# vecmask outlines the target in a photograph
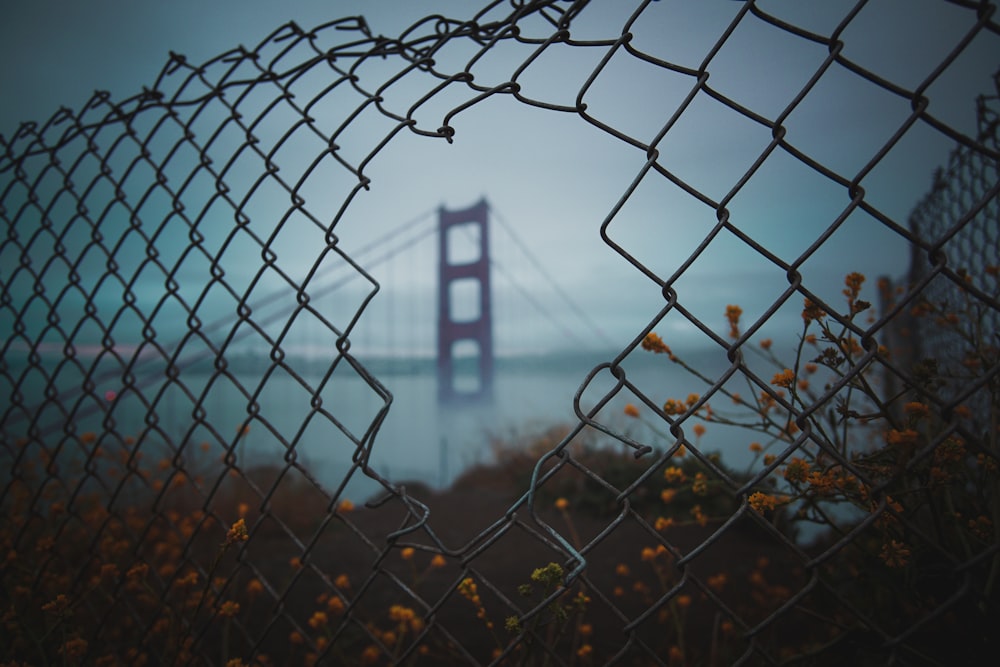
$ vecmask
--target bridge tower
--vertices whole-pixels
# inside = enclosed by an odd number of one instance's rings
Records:
[[[439,209],[438,352],[437,360],[439,401],[446,402],[467,399],[489,398],[492,394],[494,364],[489,254],[488,209],[487,201],[483,199],[472,207],[454,211]]]

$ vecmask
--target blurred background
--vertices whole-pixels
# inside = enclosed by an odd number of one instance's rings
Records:
[[[744,327],[766,318],[756,338],[789,348],[800,329],[801,297],[779,303],[790,282],[781,262],[796,265],[808,289],[835,300],[849,271],[901,279],[908,271],[912,248],[899,231],[956,144],[955,135],[976,136],[975,97],[994,92],[998,35],[975,31],[976,12],[946,2],[881,0],[866,3],[763,0],[755,6],[800,31],[798,36],[747,13],[744,2],[592,2],[573,20],[570,43],[499,42],[483,54],[475,42],[454,40],[434,55],[436,72],[471,72],[476,86],[450,85],[423,101],[442,81],[397,58],[367,59],[355,72],[359,84],[321,94],[332,72],[314,67],[287,88],[325,134],[332,134],[349,169],[320,156],[325,149],[292,104],[274,104],[279,92],[260,87],[231,100],[302,199],[308,215],[289,210],[288,193],[262,177],[262,160],[231,160],[244,150],[245,136],[220,134],[205,151],[224,171],[240,208],[215,208],[212,179],[186,184],[182,199],[193,212],[234,293],[211,283],[208,261],[188,257],[190,227],[165,223],[171,198],[144,198],[147,181],[123,179],[121,187],[142,212],[146,242],[126,233],[128,215],[102,218],[104,237],[134,240],[113,252],[128,285],[102,283],[104,258],[41,274],[50,291],[64,290],[74,270],[85,276],[85,299],[61,301],[68,313],[90,301],[107,320],[122,308],[124,287],[141,312],[158,312],[153,324],[165,350],[187,349],[190,375],[213,354],[189,336],[189,311],[163,296],[170,280],[207,329],[232,334],[238,298],[250,303],[260,326],[227,349],[231,359],[252,368],[241,381],[188,382],[194,396],[168,391],[154,399],[167,423],[183,424],[198,405],[225,415],[219,432],[238,432],[249,415],[265,422],[246,433],[247,448],[265,457],[284,452],[293,437],[298,452],[337,471],[348,465],[337,448],[344,429],[313,417],[312,397],[323,396],[359,440],[386,401],[363,377],[327,378],[338,338],[318,317],[290,314],[300,285],[339,332],[350,328],[351,352],[363,360],[396,398],[371,459],[391,478],[417,477],[442,486],[464,466],[491,457],[490,443],[534,424],[571,420],[577,391],[584,409],[603,400],[614,378],[589,371],[625,351],[665,306],[661,283],[670,281],[688,317],[673,312],[655,327],[674,351],[710,370],[726,367],[725,351],[694,324],[696,320],[726,338],[726,305],[740,304]],[[193,70],[165,71],[172,51],[216,78],[229,66],[219,56],[241,45],[287,66],[299,61],[269,37],[291,20],[306,31],[346,16],[361,16],[375,35],[434,35],[437,14],[468,21],[480,11],[476,3],[387,0],[276,3],[259,0],[153,3],[60,0],[11,5],[0,28],[0,132],[6,145],[23,147],[53,115],[61,106],[91,123],[103,113],[85,110],[96,89],[121,102],[157,85],[169,94]],[[433,367],[437,328],[437,216],[440,209],[462,209],[484,199],[489,203],[494,335],[498,372],[492,402],[457,408],[437,405]],[[666,398],[700,391],[660,358],[637,352],[622,364],[646,395]],[[95,365],[92,370],[141,430],[144,406]],[[208,107],[187,124],[201,138],[227,126],[228,110]],[[116,326],[116,346],[135,352],[143,324],[124,315]],[[316,53],[359,36],[346,25],[317,31]],[[32,335],[15,336],[13,308],[0,321],[10,351],[28,351]],[[196,170],[197,155],[169,160],[164,170],[174,185]],[[177,139],[136,120],[152,151],[167,152]],[[852,192],[833,176],[858,183],[880,218],[850,207]],[[36,281],[4,276],[14,303],[30,302]],[[44,315],[24,311],[16,318],[37,323],[38,350],[61,354],[61,339],[46,348]],[[13,213],[18,195],[7,193],[5,226],[28,234],[31,216]],[[841,41],[841,56],[870,74],[865,78],[839,62],[825,68],[832,49],[809,36]],[[71,336],[78,351],[101,348],[104,331],[83,329]],[[768,152],[775,133],[756,118],[779,123],[799,158],[782,149]],[[499,93],[463,108],[481,92],[516,79],[522,99]],[[259,241],[227,240],[242,211]],[[522,36],[546,38],[554,29],[537,16],[524,24]],[[740,112],[699,88],[697,72],[705,69],[712,90],[741,106]],[[453,142],[402,128],[399,117],[430,135],[447,123],[454,131]],[[167,270],[150,270],[142,257],[152,239]],[[53,254],[53,241],[28,248],[37,268]],[[937,124],[914,118],[914,98],[921,95]],[[290,361],[274,368],[265,363],[277,340]],[[511,12],[510,3],[493,3],[480,24]],[[457,293],[455,309],[476,312],[475,295]],[[717,229],[722,203],[739,235]],[[280,273],[263,266],[261,240],[275,256]],[[618,415],[631,397],[619,394],[606,410]],[[131,158],[112,154],[107,163],[122,173]],[[377,88],[386,115],[366,102]],[[17,261],[9,248],[0,271],[10,272]],[[633,54],[613,42],[626,31]],[[371,188],[356,192],[361,171]],[[200,440],[200,426],[180,437]],[[89,242],[67,235],[64,246]],[[656,146],[655,166],[643,146]],[[193,96],[197,81],[179,89]]]

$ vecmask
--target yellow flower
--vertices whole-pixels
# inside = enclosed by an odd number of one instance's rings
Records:
[[[862,285],[866,279],[863,274],[856,272],[852,272],[845,277],[845,282],[846,288],[842,293],[848,298],[849,303],[853,303],[860,291]]]
[[[674,520],[671,516],[671,518],[658,517],[655,522],[654,528],[658,531],[663,531],[669,528],[674,524]]]
[[[772,379],[771,384],[782,387],[787,388],[791,387],[795,379],[794,371],[786,368],[785,370],[774,375]]]
[[[465,597],[468,598],[478,597],[477,592],[477,586],[474,580],[470,577],[466,577],[459,583],[458,588],[459,593]]]
[[[760,341],[760,347],[765,350],[769,350],[772,346],[772,340],[768,338]]]
[[[663,410],[666,415],[678,415],[682,414],[686,411],[686,407],[684,403],[675,399],[669,399],[664,403]]]
[[[224,617],[232,617],[238,614],[241,606],[235,601],[227,600],[222,603],[219,609],[219,614]]]
[[[593,651],[593,647],[589,644],[583,644],[576,652],[577,656],[581,658],[585,658],[589,656]]]
[[[148,564],[144,563],[137,563],[128,570],[126,577],[131,583],[135,583],[144,578],[148,572],[149,568]]]
[[[630,570],[628,566],[624,563],[619,563],[616,567],[616,574],[620,576],[629,576]]]
[[[804,304],[802,313],[802,317],[805,323],[808,323],[814,320],[820,320],[824,318],[826,313],[816,304],[807,297],[804,300]]]
[[[517,616],[512,616],[505,618],[505,628],[508,632],[513,633],[517,633],[521,632],[521,625],[519,620]]]
[[[726,305],[726,317],[730,326],[729,336],[734,339],[739,337],[739,320],[743,311],[738,305]]]
[[[936,464],[945,465],[961,461],[965,456],[965,451],[964,444],[959,438],[950,437],[938,446],[934,451],[933,459]]]
[[[447,563],[443,555],[437,553],[432,559],[430,563],[431,567],[438,568],[445,567]]]
[[[681,595],[676,598],[677,605],[682,608],[686,608],[690,606],[692,599],[690,595]]]
[[[354,503],[348,499],[342,499],[338,506],[338,511],[343,513],[347,513],[352,511],[355,507]]]
[[[197,571],[190,571],[184,576],[176,580],[175,584],[180,587],[197,585],[199,576]]]
[[[67,611],[70,605],[70,599],[64,594],[60,593],[52,600],[42,606],[42,610],[53,615],[60,615]]]
[[[629,403],[625,405],[624,410],[625,415],[630,416],[628,417],[638,418],[640,415],[639,409],[634,405]]]
[[[691,509],[691,513],[694,517],[696,521],[699,525],[703,527],[707,525],[708,521],[708,517],[703,511],[700,505],[696,505]]]
[[[308,621],[309,626],[315,629],[319,629],[325,626],[328,622],[328,618],[325,612],[321,611],[315,611]]]
[[[644,350],[651,351],[657,354],[663,353],[667,354],[671,354],[670,348],[666,346],[658,334],[650,331],[645,337],[641,345]]]
[[[760,492],[754,492],[748,499],[750,506],[757,512],[762,513],[769,510],[773,510],[777,505],[777,498],[768,494]]]
[[[400,553],[401,557],[405,560],[409,560],[413,558],[415,552],[414,548],[410,547],[404,547]]]
[[[676,489],[669,488],[661,491],[660,497],[663,503],[668,504],[673,501],[677,493]]]
[[[250,597],[260,594],[263,590],[263,586],[262,582],[258,579],[254,578],[249,581],[246,588],[247,593]]]
[[[561,511],[565,510],[569,507],[569,503],[567,499],[560,497],[555,502],[555,507]]]
[[[696,474],[695,479],[692,485],[692,492],[696,495],[703,496],[708,493],[708,481],[706,475],[700,472]]]
[[[787,463],[783,474],[786,480],[794,483],[803,482],[807,479],[810,469],[808,462],[801,458],[795,457]]]
[[[909,445],[914,444],[920,435],[913,429],[905,429],[901,431],[896,429],[891,429],[886,434],[886,441],[891,445]]]
[[[650,547],[644,547],[641,551],[641,559],[644,561],[653,561],[656,557],[657,554],[654,548]]]
[[[224,546],[229,546],[238,542],[246,542],[249,537],[244,518],[241,518],[234,522],[227,533]]]
[[[680,483],[685,481],[686,476],[681,468],[674,466],[667,467],[664,472],[664,477],[668,483]]]
[[[79,637],[75,637],[66,641],[61,648],[61,652],[67,659],[76,660],[83,657],[86,653],[88,646],[87,641]]]
[[[343,601],[338,596],[334,595],[329,598],[327,602],[327,608],[330,612],[335,614],[339,614],[343,612],[345,608]]]
[[[696,437],[699,438],[703,436],[706,431],[706,427],[699,423],[693,426],[693,431]]]
[[[343,590],[350,588],[350,581],[348,575],[344,574],[340,574],[334,581],[334,584],[338,589]]]
[[[880,557],[888,567],[902,567],[906,565],[910,554],[910,549],[903,543],[891,539],[888,543],[884,544],[880,553]]]
[[[389,618],[394,621],[401,622],[406,622],[415,617],[415,612],[410,608],[397,604],[391,606],[389,610]]]
[[[997,462],[995,458],[990,457],[982,453],[978,453],[976,459],[976,465],[990,474],[995,474],[998,470]]]
[[[536,568],[531,575],[531,580],[536,582],[543,583],[547,585],[555,585],[560,581],[564,573],[562,567],[557,563],[551,561],[548,565],[542,568]]]

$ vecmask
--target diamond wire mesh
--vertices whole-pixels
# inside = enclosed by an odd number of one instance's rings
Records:
[[[993,153],[987,156],[968,147],[961,147],[952,152],[946,165],[936,173],[931,190],[913,212],[909,222],[915,235],[930,242],[926,249],[926,258],[914,257],[909,279],[912,284],[925,283],[924,298],[934,303],[949,303],[956,309],[969,298],[963,295],[967,288],[973,290],[972,301],[984,298],[987,304],[983,317],[984,331],[996,332],[1000,326],[989,281],[999,242],[996,222],[1000,214],[997,208],[998,165],[995,156],[998,152],[997,101],[1000,94],[1000,80],[995,75],[996,94],[977,98],[978,142]],[[957,334],[927,325],[920,330],[920,321],[910,324],[919,328],[914,340],[920,344],[914,355],[925,356],[932,350],[953,349],[955,354],[937,355],[940,364],[961,364],[962,345],[954,339]],[[987,396],[980,396],[979,415],[990,400]]]
[[[197,67],[175,55],[152,89],[121,103],[99,93],[77,114],[63,109],[42,126],[25,125],[4,145],[2,214],[3,456],[5,659],[43,660],[54,655],[95,664],[364,663],[613,662],[639,664],[877,661],[924,664],[972,661],[995,649],[996,500],[996,120],[989,99],[980,104],[980,136],[971,138],[928,112],[924,90],[962,51],[953,49],[925,81],[906,89],[844,57],[842,36],[865,3],[853,8],[829,34],[810,32],[744,3],[698,67],[663,61],[631,43],[648,2],[606,40],[574,41],[570,28],[591,9],[586,2],[491,3],[470,23],[430,17],[394,40],[372,35],[358,18],[335,21],[310,31],[285,25],[251,50],[239,48]],[[574,400],[578,423],[541,436],[524,455],[514,498],[497,495],[495,471],[439,497],[389,483],[369,461],[392,395],[350,352],[351,335],[379,283],[338,244],[337,226],[355,196],[370,185],[365,166],[402,132],[452,141],[454,116],[495,95],[576,117],[645,154],[647,163],[600,229],[604,241],[663,291],[663,306],[619,356],[591,370]],[[823,164],[789,139],[784,123],[791,112],[833,68],[909,102],[911,109],[854,175]],[[770,155],[788,155],[847,194],[850,202],[797,258],[788,263],[732,221],[728,206]],[[885,313],[862,324],[856,292],[845,308],[808,286],[800,268],[855,211],[863,211],[914,248],[911,283],[884,295]],[[781,111],[761,115],[709,85],[714,59],[743,22],[758,22],[827,50],[828,55]],[[719,199],[681,178],[659,149],[705,96],[771,134],[757,158]],[[717,223],[687,260],[664,277],[607,233],[617,214],[646,176],[674,186],[716,215]],[[683,276],[722,237],[736,240],[787,275],[787,288],[745,327],[729,309],[729,335],[684,306]],[[651,141],[629,135],[588,107],[588,92],[621,54],[684,77],[690,90]],[[906,226],[866,199],[865,178],[916,124],[959,142],[951,162]],[[750,355],[751,341],[787,304],[805,297],[814,319],[844,327],[813,362],[818,392],[771,374]],[[570,106],[527,96],[520,84],[534,61],[556,47],[601,50],[602,58]],[[736,424],[751,414],[772,448],[743,474],[701,447],[699,423]],[[703,394],[668,403],[625,371],[645,351],[660,352],[703,384]],[[652,331],[679,318],[696,327],[721,355],[718,372],[700,372],[665,348]],[[978,465],[942,515],[931,485],[901,490],[899,480],[940,471],[958,442],[958,465]],[[332,353],[318,381],[284,350],[294,325],[318,321]],[[301,454],[319,433],[325,445],[352,453],[340,486],[326,488],[313,477]],[[287,433],[268,412],[267,392],[280,375],[299,394],[301,429]],[[487,85],[471,74],[479,60],[511,41],[528,54],[506,79]],[[632,398],[666,434],[644,437],[610,419],[604,408],[621,395]],[[328,387],[353,379],[381,401],[375,413],[355,414],[326,400]],[[928,322],[947,321],[961,298],[985,335],[936,340]],[[361,277],[370,288],[356,302],[327,307],[325,277],[336,271]],[[906,434],[903,403],[929,405],[938,427],[917,450]],[[992,3],[958,3],[972,18],[959,46],[998,29]],[[360,473],[380,482],[386,494],[361,509],[343,501],[343,488]],[[922,357],[945,346],[966,363],[957,389]],[[465,96],[433,128],[415,120],[425,103],[460,89]],[[248,466],[241,448],[249,430],[264,432],[275,448],[264,466]],[[908,457],[858,456],[886,428],[910,448]],[[310,267],[285,260],[292,227],[318,248]],[[459,42],[476,54],[457,71],[441,71],[435,55]],[[830,528],[811,544],[796,538],[790,520],[808,519]],[[942,521],[970,524],[958,547],[942,538]],[[876,376],[898,390],[851,401]],[[910,340],[911,356],[890,354],[881,340]],[[589,445],[601,437],[625,446],[626,458]],[[713,413],[708,400],[738,404],[736,418]],[[359,144],[359,126],[379,125],[381,140]],[[904,579],[897,571],[912,551],[922,557]],[[682,515],[669,508],[678,492],[690,493]],[[247,409],[240,420],[218,406],[236,401]],[[398,108],[387,101],[399,88],[412,97]],[[415,95],[404,85],[415,79],[432,83]],[[884,428],[857,411],[878,411]],[[630,574],[648,567],[649,582]],[[755,397],[740,399],[737,381]]]

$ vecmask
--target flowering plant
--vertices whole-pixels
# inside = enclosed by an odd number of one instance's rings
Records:
[[[790,362],[779,357],[770,338],[757,342],[757,358],[773,370],[761,372],[737,354],[735,362],[753,390],[747,397],[723,385],[713,393],[736,407],[717,410],[705,400],[666,399],[661,417],[679,424],[692,419],[698,438],[714,423],[755,432],[748,483],[735,491],[759,522],[787,517],[806,527],[802,561],[805,580],[827,592],[828,620],[840,628],[840,638],[855,630],[877,637],[874,643],[890,647],[905,641],[908,650],[932,655],[940,632],[963,637],[960,649],[949,639],[950,651],[976,656],[989,641],[986,628],[996,619],[1000,568],[998,469],[1000,422],[1000,393],[997,336],[991,324],[995,315],[965,284],[932,298],[920,291],[893,290],[886,279],[879,283],[883,315],[862,297],[864,275],[847,274],[842,292],[847,305],[842,312],[806,297],[801,313],[803,327]],[[652,331],[641,345],[711,385],[711,380],[680,358]],[[740,329],[741,308],[730,305],[725,311],[729,337],[740,340],[736,350],[750,347]],[[991,299],[999,294],[996,267],[987,267],[979,280],[992,286]],[[920,347],[932,339],[937,345],[925,356]],[[639,418],[639,409],[629,404],[625,414]]]

